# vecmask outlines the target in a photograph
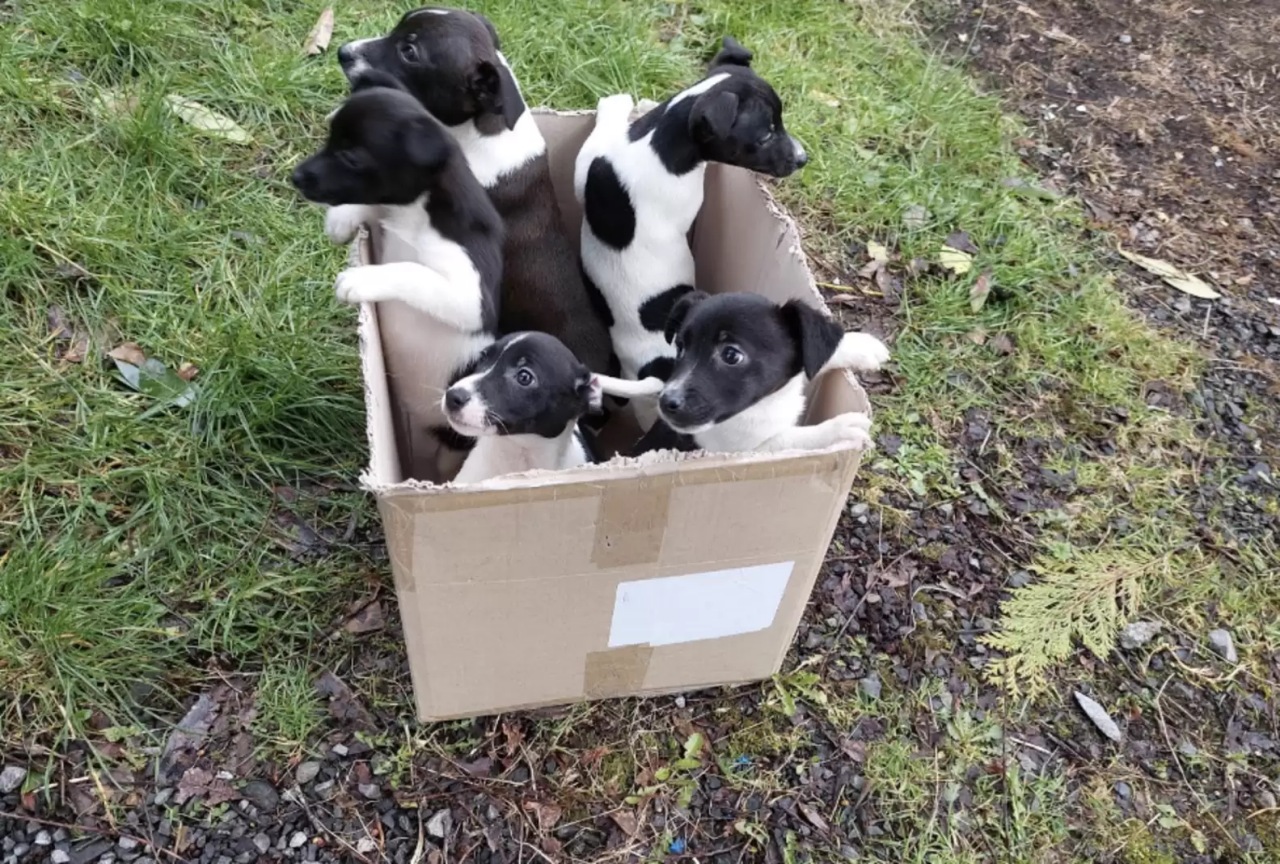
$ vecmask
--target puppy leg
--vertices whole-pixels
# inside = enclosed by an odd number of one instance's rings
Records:
[[[359,204],[334,205],[326,211],[324,229],[327,238],[336,245],[345,245],[354,240],[362,224],[368,224],[374,221],[375,215],[374,208]]]
[[[443,275],[422,264],[414,262],[396,262],[387,264],[350,267],[339,274],[335,283],[335,294],[340,301],[354,304],[398,300],[430,315],[446,325],[463,332],[476,332],[483,329],[480,287],[453,284]]]
[[[765,442],[759,449],[763,451],[778,451],[794,449],[807,450],[822,449],[839,443],[848,442],[854,443],[859,449],[868,450],[874,446],[869,433],[871,421],[867,414],[848,412],[829,419],[815,426],[798,426],[788,429]]]
[[[845,334],[831,357],[823,367],[823,370],[844,368],[862,371],[876,371],[891,357],[888,349],[878,338],[866,333],[854,332]]]

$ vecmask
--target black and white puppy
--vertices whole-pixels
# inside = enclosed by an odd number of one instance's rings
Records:
[[[867,333],[844,333],[838,324],[813,307],[794,299],[781,305],[749,292],[711,295],[696,291],[684,295],[672,308],[664,333],[677,352],[673,372],[657,399],[660,419],[635,448],[637,453],[660,449],[701,450],[712,452],[770,451],[823,448],[847,441],[863,448],[871,447],[869,416],[858,413],[844,413],[813,426],[798,426],[805,410],[805,387],[824,370],[842,368],[866,371],[878,369],[890,356],[884,343]]]
[[[296,167],[291,180],[305,198],[316,203],[359,209],[362,222],[381,224],[384,233],[383,264],[350,267],[339,274],[334,288],[339,299],[351,303],[400,301],[423,313],[412,321],[413,337],[428,354],[422,368],[413,370],[413,388],[440,394],[495,340],[500,302],[503,230],[501,219],[450,134],[416,99],[396,87],[394,81],[372,73],[358,80],[354,91],[332,118],[325,147]],[[414,426],[431,430],[443,446],[456,452],[452,459],[436,458],[439,471],[446,473],[462,459],[457,452],[470,444],[453,436],[433,395],[423,416],[410,418]]]
[[[576,467],[596,460],[577,425],[583,415],[600,410],[604,393],[624,396],[653,395],[661,385],[656,379],[645,382],[631,382],[594,374],[560,341],[547,333],[521,332],[502,337],[482,351],[473,371],[453,384],[440,401],[449,423],[458,434],[478,440],[453,482],[473,483],[502,475],[538,469],[557,470]]]
[[[346,76],[354,82],[368,69],[391,75],[446,127],[459,144],[475,176],[488,193],[505,224],[504,267],[499,332],[538,330],[557,336],[591,369],[608,370],[611,365],[611,347],[602,303],[587,291],[579,263],[565,232],[551,181],[546,144],[499,47],[499,37],[491,22],[482,15],[456,9],[429,7],[408,12],[387,35],[346,43],[337,53]],[[326,233],[335,243],[349,243],[361,223],[362,214],[336,207],[326,219]]]
[[[600,99],[594,130],[580,150],[575,165],[575,194],[583,206],[582,257],[585,272],[601,293],[610,311],[612,341],[624,378],[669,377],[676,353],[662,337],[673,304],[694,288],[695,263],[686,238],[703,203],[705,164],[720,162],[783,178],[806,164],[804,149],[783,127],[781,101],[773,88],[750,68],[751,53],[728,36],[704,79],[679,93],[634,122],[628,121],[634,102],[625,94]],[[636,413],[645,429],[653,422],[652,408],[640,404]]]

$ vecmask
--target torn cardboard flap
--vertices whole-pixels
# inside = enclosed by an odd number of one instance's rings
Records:
[[[361,482],[377,495],[399,602],[419,717],[425,721],[465,717],[599,698],[669,692],[764,679],[778,670],[806,605],[861,457],[850,448],[784,453],[704,454],[658,453],[560,472],[531,472],[460,487],[434,484],[419,465],[420,431],[413,422],[425,397],[411,386],[425,355],[410,318],[395,303],[360,310],[360,338],[371,460]],[[803,255],[797,228],[756,177],[744,171],[712,165],[707,172],[706,200],[693,235],[699,287],[713,292],[754,291],[780,302],[797,298],[821,308],[822,301]],[[581,215],[572,193],[573,159],[595,122],[590,114],[536,113],[548,145],[553,181],[569,234],[577,248]],[[847,411],[869,411],[865,394],[848,372],[833,370],[812,383],[805,423],[817,423]],[[365,263],[380,260],[377,231],[358,240],[354,254]]]

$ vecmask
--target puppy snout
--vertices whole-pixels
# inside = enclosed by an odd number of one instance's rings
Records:
[[[295,188],[301,191],[305,192],[312,182],[313,178],[313,174],[305,163],[297,166],[291,174],[291,181]]]
[[[794,153],[794,157],[797,167],[804,167],[808,161],[808,156],[801,142],[792,136],[791,141]]]
[[[337,56],[341,67],[347,68],[355,62],[356,58],[356,52],[354,47],[354,43],[346,43],[338,48]]]
[[[448,411],[453,412],[459,411],[471,401],[472,395],[470,391],[464,388],[454,387],[448,390],[445,395],[445,406]]]
[[[659,404],[662,411],[668,414],[672,414],[680,411],[685,405],[686,400],[684,392],[673,390],[664,390],[659,397]]]

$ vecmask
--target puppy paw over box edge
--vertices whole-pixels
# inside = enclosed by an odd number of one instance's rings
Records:
[[[464,718],[604,698],[670,693],[762,680],[778,672],[798,627],[860,462],[861,452],[844,446],[821,451],[708,455],[664,453],[561,472],[531,472],[458,488],[407,479],[398,454],[385,357],[380,318],[397,311],[365,304],[359,312],[360,354],[365,385],[370,463],[360,482],[377,497],[397,592],[419,720]],[[739,169],[709,165],[705,200],[692,238],[700,289],[755,291],[780,302],[795,298],[825,309],[804,255],[797,226],[756,177]],[[576,247],[581,214],[572,194],[573,158],[593,126],[592,112],[536,111],[538,123],[547,141],[557,198]],[[846,411],[870,412],[865,392],[846,371],[830,371],[813,383],[806,423],[816,423]],[[363,231],[352,248],[351,263],[374,263],[378,239]]]

